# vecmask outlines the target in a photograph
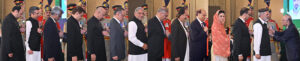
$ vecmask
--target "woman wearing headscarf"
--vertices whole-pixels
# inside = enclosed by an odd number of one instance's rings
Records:
[[[213,48],[212,52],[212,56],[213,55],[215,56],[211,59],[214,61],[228,61],[227,57],[228,58],[230,54],[230,40],[229,36],[227,36],[224,26],[225,20],[225,11],[221,10],[218,10],[214,16],[213,18],[213,22],[211,30],[212,30],[212,43],[213,41],[212,50]]]

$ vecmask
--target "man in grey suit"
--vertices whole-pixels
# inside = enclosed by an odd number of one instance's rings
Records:
[[[110,27],[109,25],[110,33],[110,53],[111,61],[119,61],[124,60],[125,56],[125,37],[127,34],[127,30],[126,32],[125,28],[122,28],[123,25],[124,13],[125,15],[124,10],[123,8],[116,8],[116,10],[114,12],[114,16],[110,22]]]

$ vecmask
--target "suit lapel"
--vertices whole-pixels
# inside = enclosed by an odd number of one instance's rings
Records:
[[[162,32],[163,31],[162,33],[164,34],[164,31],[162,27],[164,27],[163,23],[161,26],[161,23],[160,23],[158,18],[156,16],[155,18],[154,22],[155,21],[158,26],[159,24],[159,28]]]
[[[120,25],[121,21],[119,24],[115,18],[112,19],[115,21],[113,21],[118,28],[119,30],[124,31]]]
[[[181,33],[182,31],[185,37],[187,36],[187,35],[184,29],[186,28],[183,27],[183,23],[182,25],[178,19],[176,21],[179,28],[179,30]],[[187,29],[186,30],[187,32]]]
[[[203,29],[203,27],[200,22],[196,19],[195,22],[196,20],[196,25],[200,26],[200,29]]]
[[[243,25],[239,25],[241,26],[245,29],[247,30],[244,30],[248,32],[248,28],[244,22],[243,23],[242,19],[239,18],[239,22]]]

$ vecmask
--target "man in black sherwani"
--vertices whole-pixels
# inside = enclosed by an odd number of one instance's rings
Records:
[[[22,38],[22,35],[21,35],[19,23],[18,24],[17,19],[22,16],[23,11],[21,7],[22,6],[14,6],[11,13],[6,16],[3,22],[2,27],[2,34],[3,36],[1,44],[1,52],[0,61],[25,61],[25,53],[24,42]]]
[[[79,23],[82,17],[85,12],[83,8],[79,7],[77,7],[73,9],[72,12],[71,17],[69,17],[69,19],[67,21],[67,36],[68,36],[67,38],[68,42],[67,42],[68,44],[67,49],[68,61],[81,60],[83,60],[83,51],[82,46],[83,38],[82,40],[84,32],[82,30],[82,25],[81,27]]]
[[[104,31],[103,27],[100,21],[102,20],[104,16],[106,11],[104,7],[102,6],[98,6],[100,7],[97,7],[93,16],[93,17],[90,18],[87,23],[88,27],[87,28],[88,33],[86,34],[88,35],[87,40],[88,56],[87,60],[90,61],[107,61],[107,57],[106,53],[105,44],[104,35],[108,35],[108,32],[106,31]]]

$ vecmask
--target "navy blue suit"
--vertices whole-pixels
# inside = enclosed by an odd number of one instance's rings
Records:
[[[203,21],[203,28],[200,23],[196,18],[191,24],[190,29],[191,29],[190,36],[191,37],[190,44],[190,61],[202,61],[203,59],[207,60],[208,59],[206,54],[207,52],[207,34],[204,30],[205,25]]]
[[[278,41],[285,43],[286,50],[287,52],[286,51],[288,61],[299,61],[300,59],[300,46],[299,42],[300,44],[299,34],[297,29],[294,24],[290,24],[286,30],[282,32],[275,32],[274,37],[275,40]]]

